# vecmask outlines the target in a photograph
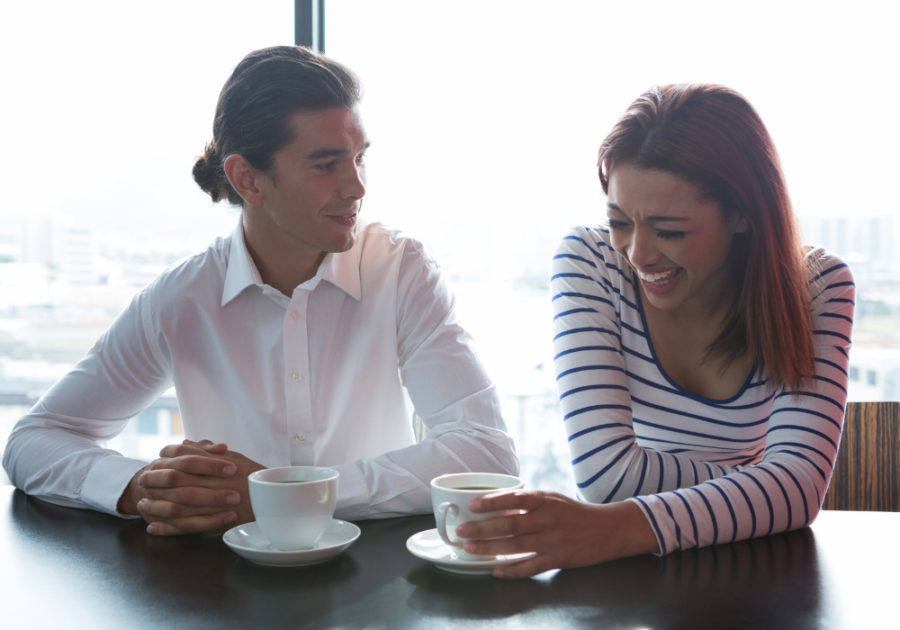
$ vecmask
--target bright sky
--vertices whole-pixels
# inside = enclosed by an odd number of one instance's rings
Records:
[[[2,214],[44,211],[72,197],[96,190],[159,161],[178,161],[188,168],[210,138],[217,95],[229,73],[247,52],[267,45],[293,43],[293,0],[268,0],[253,3],[231,0],[156,0],[150,3],[115,0],[3,2],[0,9],[0,53],[3,59],[4,88],[0,109],[0,131],[3,148],[0,167],[13,186],[7,186]]]

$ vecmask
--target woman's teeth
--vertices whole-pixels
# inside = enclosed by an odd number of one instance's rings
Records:
[[[637,271],[640,278],[644,280],[655,284],[664,285],[671,281],[678,269],[677,268],[668,270],[667,271],[654,274],[647,274]]]

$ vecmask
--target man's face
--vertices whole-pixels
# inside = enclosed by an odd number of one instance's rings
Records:
[[[295,139],[274,154],[274,163],[269,173],[259,179],[263,200],[261,205],[249,209],[254,215],[251,220],[262,222],[299,253],[343,252],[351,248],[356,238],[357,219],[366,190],[364,154],[369,145],[358,110],[354,108],[293,113],[288,119]]]

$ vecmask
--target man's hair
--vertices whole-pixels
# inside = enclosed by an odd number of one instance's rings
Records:
[[[232,154],[242,155],[256,169],[267,173],[273,165],[274,153],[295,139],[287,118],[295,112],[353,108],[361,100],[361,86],[354,73],[341,64],[304,47],[276,46],[251,52],[237,65],[223,87],[218,100],[213,128],[213,138],[193,167],[193,176],[197,184],[216,202],[226,198],[232,205],[242,205],[242,200],[225,176],[224,162]]]
[[[814,372],[813,333],[807,270],[791,205],[775,146],[758,113],[743,96],[731,89],[716,85],[682,84],[651,88],[631,104],[602,144],[599,153],[599,175],[604,191],[608,193],[608,176],[616,164],[629,163],[638,168],[666,171],[694,184],[728,216],[738,216],[747,220],[748,232],[735,234],[732,246],[738,295],[722,333],[711,345],[708,356],[720,356],[727,365],[745,353],[766,371],[769,385],[797,390]]]

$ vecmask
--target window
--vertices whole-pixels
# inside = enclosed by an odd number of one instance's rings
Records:
[[[213,206],[191,179],[191,166],[209,138],[219,90],[233,67],[251,49],[294,42],[294,0],[266,0],[247,12],[247,3],[234,0],[192,0],[186,3],[132,3],[115,0],[81,0],[77,2],[15,3],[3,9],[4,34],[0,46],[3,58],[18,60],[4,69],[4,81],[18,96],[0,101],[5,128],[0,168],[16,175],[17,185],[7,190],[0,213],[0,450],[17,419],[87,351],[134,295],[170,263],[203,247],[235,226],[238,214],[225,205]],[[180,441],[180,417],[169,422],[168,409],[177,408],[171,390],[160,404],[143,413],[109,444],[129,457],[156,458],[163,439]],[[0,469],[0,484],[8,481]]]
[[[326,53],[354,68],[366,86],[362,112],[373,144],[369,154],[369,189],[363,216],[401,227],[428,243],[453,283],[462,316],[503,396],[506,419],[516,439],[526,484],[572,492],[570,459],[555,387],[550,328],[549,262],[566,228],[603,221],[602,196],[595,165],[600,142],[630,102],[651,85],[678,82],[716,82],[741,91],[759,111],[778,147],[794,204],[809,243],[824,246],[847,258],[856,276],[858,300],[874,306],[857,310],[855,345],[900,358],[889,346],[900,338],[900,286],[893,280],[900,271],[899,222],[892,218],[890,182],[900,167],[900,156],[889,148],[900,142],[897,125],[879,125],[878,135],[856,133],[858,112],[871,110],[871,94],[899,96],[900,87],[883,80],[895,74],[896,48],[888,20],[872,19],[878,8],[842,11],[765,1],[750,5],[691,1],[684,3],[536,2],[508,0],[426,3],[413,0],[326,0]],[[839,195],[833,187],[835,153],[868,156],[865,160],[841,159],[841,181],[875,183]],[[889,109],[876,109],[874,117],[890,121]],[[851,390],[851,396],[872,396],[871,390]]]
[[[148,409],[139,414],[136,419],[137,425],[137,433],[144,435],[155,435],[159,433],[157,413],[155,409]]]
[[[859,381],[859,372],[860,372],[859,368],[854,366],[849,366],[849,377],[851,381]]]

